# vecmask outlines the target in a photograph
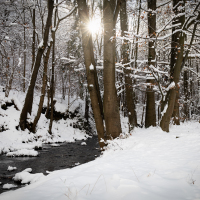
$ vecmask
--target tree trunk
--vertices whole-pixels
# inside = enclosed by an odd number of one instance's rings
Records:
[[[155,101],[155,93],[153,90],[154,79],[152,75],[149,75],[147,78],[147,82],[149,85],[147,86],[146,95],[147,98],[146,103],[146,110],[145,123],[145,127],[147,128],[151,126],[156,126],[156,120]],[[156,0],[148,0],[148,10],[149,8],[148,17],[148,33],[150,38],[151,38],[155,38],[156,36],[156,16],[155,12],[156,8]],[[155,68],[155,61],[156,57],[155,50],[155,40],[151,40],[151,39],[149,41],[148,61],[148,66],[149,66],[153,65]]]
[[[138,1],[140,2],[137,1],[138,4],[139,2],[139,12],[137,24],[137,36],[139,34],[140,22],[141,8],[141,0]],[[136,37],[136,41],[135,52],[135,70],[137,68],[137,64],[138,52],[138,37]]]
[[[99,88],[97,76],[95,60],[94,59],[93,45],[92,40],[92,36],[90,32],[89,32],[87,28],[87,24],[89,21],[89,16],[88,9],[86,4],[86,0],[80,0],[76,2],[78,3],[78,9],[81,22],[82,42],[83,49],[87,76],[88,90],[90,95],[91,103],[94,115],[98,137],[100,147],[104,147],[104,143],[100,141],[102,140],[100,139],[104,139],[104,132],[103,115],[102,113],[103,111]]]
[[[179,87],[178,85],[181,69],[183,58],[184,45],[184,41],[185,35],[181,31],[177,31],[177,29],[183,28],[182,27],[185,21],[185,17],[184,15],[180,15],[176,17],[175,16],[172,22],[172,25],[176,25],[180,23],[182,25],[181,26],[173,28],[172,41],[172,55],[171,59],[170,78],[171,78],[170,83],[174,82],[175,86],[170,88],[166,95],[165,100],[162,100],[161,104],[163,105],[161,106],[162,112],[162,118],[160,124],[161,127],[163,131],[169,132],[169,127],[170,121],[174,110],[175,100],[176,102],[177,92]],[[178,10],[178,6],[177,5],[183,1],[181,0],[173,0],[173,4],[174,12],[177,15],[182,12],[184,12],[184,8],[183,10]]]
[[[54,30],[52,30],[52,38],[53,42],[52,47],[52,69],[51,84],[50,91],[51,89],[51,113],[49,127],[49,133],[52,134],[52,129],[53,119],[54,103],[54,99],[53,101],[54,95],[54,80],[55,76],[54,75],[55,59],[55,31],[56,23],[57,13],[58,11],[57,6],[56,6],[54,16]],[[56,0],[56,4],[58,3],[58,0]]]
[[[184,85],[183,83],[184,89],[184,97],[183,112],[183,116],[184,114],[183,121],[187,120],[186,121],[189,119],[189,107],[188,103],[189,97],[189,90],[188,92],[189,88],[189,76],[188,78],[189,74],[188,71],[185,70],[183,73]]]
[[[200,114],[200,79],[198,79],[197,83],[198,81],[198,85],[196,86],[198,86],[197,95],[198,97],[197,108]],[[197,73],[199,74],[199,61],[196,66]],[[200,115],[199,117],[199,124],[200,122]]]
[[[176,95],[176,97],[174,107],[173,114],[172,115],[173,119],[173,123],[176,125],[180,125],[180,121],[179,106],[179,88],[177,88]]]
[[[48,78],[47,79],[47,107],[45,115],[46,118],[49,118],[49,114],[50,102],[50,95],[51,97],[50,92],[50,84]]]
[[[70,102],[71,88],[71,67],[69,63],[68,68],[69,68],[68,73],[68,112],[70,107]]]
[[[29,85],[27,93],[25,99],[24,105],[20,116],[20,120],[19,124],[21,129],[24,130],[25,130],[27,122],[27,116],[28,112],[30,115],[32,110],[33,99],[34,89],[39,69],[42,56],[45,49],[47,45],[49,33],[49,31],[51,24],[52,19],[53,7],[54,1],[50,0],[48,0],[48,14],[47,18],[46,23],[43,40],[43,43],[40,45],[39,46],[34,67]]]
[[[86,90],[85,103],[85,115],[84,115],[86,123],[88,126],[89,120],[89,102],[87,88]]]
[[[137,120],[135,108],[135,100],[134,98],[132,84],[133,86],[132,80],[130,76],[130,69],[127,68],[130,68],[130,65],[126,63],[128,63],[130,62],[129,55],[129,48],[128,41],[126,40],[124,40],[122,46],[122,54],[123,64],[125,64],[125,79],[126,97],[126,102],[128,111],[129,127],[130,127],[129,131],[131,131],[136,125],[137,127]],[[128,31],[127,10],[126,12],[126,0],[122,0],[121,2],[120,17],[121,28],[122,32],[121,36],[123,37],[125,36],[125,32]]]
[[[35,0],[34,1],[33,16],[32,20],[33,26],[33,31],[32,46],[32,65],[31,70],[33,70],[35,59],[35,27],[36,29],[35,24]]]
[[[23,92],[25,92],[25,87],[26,79],[25,81],[26,75],[26,30],[25,25],[26,27],[25,20],[25,8],[24,10],[24,63],[23,78]]]
[[[121,128],[120,117],[119,108],[117,100],[117,93],[115,85],[115,21],[113,16],[115,15],[116,1],[114,0],[104,0],[103,9],[103,13],[104,35],[104,113],[106,128],[106,133],[107,137],[114,138],[118,137],[119,136],[121,132]]]
[[[41,115],[44,101],[45,93],[47,82],[47,69],[49,58],[51,48],[52,44],[51,42],[50,46],[48,46],[47,52],[45,57],[44,58],[44,62],[43,77],[43,82],[41,90],[41,94],[38,108],[37,114],[34,120],[32,127],[32,132],[36,133],[35,132],[36,126]]]

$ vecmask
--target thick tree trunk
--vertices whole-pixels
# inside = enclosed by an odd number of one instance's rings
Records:
[[[126,101],[128,112],[129,123],[130,131],[136,126],[137,126],[137,120],[135,108],[135,100],[134,98],[132,84],[133,86],[132,80],[130,76],[130,69],[127,68],[130,68],[130,65],[126,63],[128,63],[130,62],[129,55],[129,48],[128,41],[126,40],[124,40],[122,46],[122,54],[123,64],[125,64],[125,79],[126,97]],[[122,0],[121,3],[120,15],[120,19],[122,34],[121,34],[123,38],[125,36],[125,32],[128,31],[127,10],[126,12],[126,0]]]
[[[33,99],[34,89],[41,61],[42,56],[45,49],[47,45],[49,33],[49,31],[51,24],[52,19],[53,7],[54,1],[52,0],[48,0],[48,14],[47,18],[46,23],[43,40],[43,43],[39,46],[38,50],[34,67],[29,85],[28,90],[26,94],[24,105],[20,116],[20,120],[19,124],[21,129],[23,130],[26,128],[27,120],[27,115],[28,113],[31,114],[32,108]]]
[[[169,132],[169,125],[174,109],[174,107],[177,95],[177,92],[179,88],[178,84],[181,71],[182,63],[183,59],[184,43],[185,34],[181,32],[176,30],[181,28],[185,21],[185,15],[181,15],[174,18],[172,23],[173,25],[180,24],[181,24],[181,27],[179,26],[180,27],[173,28],[172,42],[172,48],[171,69],[170,73],[171,81],[171,85],[174,81],[174,86],[170,87],[170,88],[166,96],[165,100],[162,100],[161,104],[163,105],[161,107],[162,111],[162,118],[160,123],[160,127],[161,127],[163,131]],[[182,12],[184,12],[184,10],[178,10],[178,5],[183,1],[179,0],[173,0],[174,13],[177,15]]]
[[[170,66],[171,64],[170,71],[170,75],[171,79],[170,82],[173,82],[173,79],[174,67],[176,63],[177,56],[178,50],[177,46],[179,42],[178,35],[179,37],[179,32],[172,34],[171,51],[171,61]],[[177,87],[176,95],[176,99],[175,101],[173,113],[172,115],[174,124],[179,125],[180,125],[179,108],[179,101],[178,103],[179,95],[179,87]],[[175,28],[172,28],[172,32],[176,31],[175,30]],[[173,3],[175,4],[178,4],[178,1],[176,0],[177,1]],[[175,21],[173,21],[173,24],[175,24]],[[175,13],[177,12],[176,10]],[[185,19],[184,20],[185,22]]]
[[[163,131],[169,132],[169,126],[170,122],[174,109],[174,107],[177,95],[177,92],[179,88],[178,83],[182,65],[183,57],[184,46],[184,42],[185,34],[181,32],[175,30],[182,28],[183,25],[185,21],[185,15],[181,15],[174,18],[172,24],[174,25],[181,24],[181,28],[180,26],[175,28],[173,28],[172,43],[172,48],[171,69],[170,73],[171,81],[171,85],[174,81],[174,86],[170,88],[166,95],[165,100],[162,100],[161,104],[163,105],[161,106],[162,112],[162,118],[160,124],[161,127]],[[177,5],[183,1],[181,0],[173,0],[174,13],[177,15],[182,12],[184,12],[184,10],[178,10],[178,6]]]
[[[89,32],[87,28],[87,24],[89,21],[89,14],[88,9],[86,4],[86,0],[80,0],[76,3],[78,3],[78,9],[81,22],[82,42],[83,49],[87,76],[88,88],[88,89],[90,96],[92,108],[94,115],[98,137],[100,147],[104,147],[104,143],[100,141],[103,139],[104,141],[104,135],[103,112],[102,104],[101,100],[100,93],[97,76],[96,67],[93,50],[92,36],[90,32]]]
[[[117,97],[117,93],[115,85],[115,21],[113,17],[115,15],[116,1],[114,0],[104,0],[103,9],[103,13],[104,35],[104,113],[106,128],[106,133],[107,137],[114,138],[118,137],[120,135],[121,131],[120,115]]]
[[[156,126],[156,120],[155,101],[155,93],[153,89],[154,80],[153,76],[149,75],[147,78],[147,83],[149,84],[147,87],[146,94],[147,98],[146,105],[145,127],[147,128],[151,126]],[[155,38],[156,36],[156,15],[154,11],[156,10],[156,0],[148,0],[148,10],[149,8],[148,17],[148,33],[150,38],[151,38]],[[151,39],[149,41],[148,61],[148,66],[149,66],[153,65],[155,68],[155,60],[156,56],[155,51],[155,40],[151,40]]]
[[[176,125],[180,125],[180,121],[179,106],[179,88],[177,88],[176,95],[176,97],[174,107],[173,114],[172,115],[173,119],[173,123]]]

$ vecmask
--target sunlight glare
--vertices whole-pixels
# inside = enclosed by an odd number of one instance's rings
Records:
[[[101,20],[99,19],[94,19],[90,20],[90,21],[88,25],[88,30],[93,34],[94,34],[98,33],[101,29]]]

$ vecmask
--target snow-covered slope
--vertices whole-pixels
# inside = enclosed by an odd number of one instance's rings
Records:
[[[110,142],[102,156],[91,162],[69,169],[61,170],[50,173],[48,176],[42,178],[37,182],[18,190],[7,192],[0,195],[0,200],[73,200],[143,200],[200,200],[200,124],[196,122],[189,123],[181,124],[181,126],[172,126],[169,133],[163,132],[160,128],[136,129],[129,135],[122,135],[120,139],[116,139]]]
[[[50,120],[46,119],[44,114],[41,114],[41,117],[38,123],[37,130],[35,134],[31,133],[26,129],[25,131],[21,131],[17,126],[19,125],[19,119],[21,110],[23,105],[24,97],[24,93],[17,92],[12,90],[8,98],[3,97],[6,95],[2,92],[2,88],[0,88],[0,153],[7,153],[8,156],[37,156],[37,153],[32,149],[36,148],[41,147],[43,143],[68,142],[73,142],[77,139],[79,140],[88,138],[88,136],[85,132],[78,129],[73,129],[72,124],[77,121],[73,119],[54,121],[52,129],[52,135],[48,134],[49,121]],[[37,103],[39,102],[39,97],[36,95],[34,99],[33,110],[32,116],[29,116],[29,120],[32,121],[34,120],[34,116],[36,115],[38,107]],[[61,110],[64,112],[66,111],[66,102],[61,102],[57,101],[56,105],[56,109]],[[70,109],[72,111],[82,103],[80,99],[76,101]],[[7,102],[14,102],[15,105],[13,105],[6,107],[6,110],[1,108]],[[16,106],[18,109],[17,111]]]

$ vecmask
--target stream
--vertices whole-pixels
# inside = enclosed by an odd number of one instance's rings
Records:
[[[77,163],[83,164],[93,160],[97,157],[100,156],[101,152],[99,147],[98,140],[97,136],[93,136],[93,137],[86,140],[77,141],[73,143],[59,143],[60,146],[52,147],[51,144],[43,144],[42,150],[38,150],[40,156],[34,157],[8,157],[5,155],[0,155],[0,183],[1,181],[0,189],[0,193],[4,192],[9,190],[2,188],[3,184],[9,183],[10,184],[14,184],[18,186],[17,188],[12,188],[11,190],[17,189],[24,186],[22,184],[14,182],[12,179],[15,174],[22,171],[27,168],[32,168],[32,173],[42,173],[47,175],[47,171],[51,171],[63,169],[70,168],[74,167]],[[17,167],[17,169],[13,171],[7,171],[8,166]],[[88,145],[81,145],[82,142],[84,142]]]

